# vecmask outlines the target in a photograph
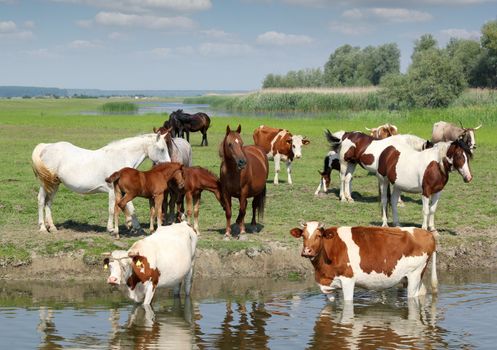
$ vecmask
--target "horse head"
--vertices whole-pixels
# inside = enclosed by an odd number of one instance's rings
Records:
[[[452,168],[456,169],[464,179],[464,182],[469,182],[472,180],[472,176],[469,164],[469,160],[473,157],[469,145],[460,139],[452,142],[449,147],[447,151],[446,158]]]
[[[243,151],[243,141],[240,135],[241,129],[241,125],[239,125],[235,131],[232,131],[228,125],[226,130],[226,134],[222,144],[222,153],[225,159],[232,159],[235,163],[239,171],[246,167],[247,160],[245,155]]]
[[[147,146],[147,156],[154,164],[161,163],[171,162],[171,160],[165,138],[160,131],[157,131],[154,138],[153,138],[151,143]]]

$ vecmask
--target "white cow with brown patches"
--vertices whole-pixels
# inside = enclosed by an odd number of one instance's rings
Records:
[[[106,254],[107,256],[104,260],[104,267],[110,269],[110,274],[107,280],[109,284],[115,285],[126,284],[128,288],[128,296],[137,303],[150,304],[154,295],[156,288],[160,286],[167,287],[175,287],[174,293],[178,295],[181,282],[185,283],[185,295],[190,294],[197,237],[195,230],[185,222],[166,226],[160,226],[155,233],[134,243],[128,251],[118,250]]]
[[[310,143],[310,141],[301,135],[292,135],[287,129],[278,129],[262,125],[254,130],[253,138],[255,144],[263,148],[268,158],[274,160],[275,170],[274,185],[279,183],[280,160],[286,160],[288,183],[292,185],[291,170],[292,160],[301,158],[302,154],[302,146]]]
[[[315,270],[315,279],[323,293],[328,294],[332,293],[335,288],[341,287],[345,301],[352,301],[356,285],[367,289],[380,290],[395,286],[406,277],[408,282],[407,294],[409,298],[416,297],[426,294],[426,289],[421,281],[430,258],[432,258],[432,292],[436,294],[438,283],[436,272],[436,242],[433,234],[425,230],[417,228],[346,227],[331,227],[326,229],[319,222],[311,221],[299,228],[294,228],[289,232],[296,238],[303,238],[303,249],[301,255],[311,260]]]

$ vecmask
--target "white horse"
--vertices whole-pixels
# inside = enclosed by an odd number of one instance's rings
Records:
[[[472,179],[469,163],[471,156],[471,150],[461,139],[453,142],[439,142],[432,148],[419,152],[404,144],[399,144],[385,149],[380,157],[377,175],[380,182],[383,226],[387,226],[387,217],[386,213],[387,201],[387,189],[390,182],[392,186],[391,202],[394,226],[399,226],[397,204],[401,191],[413,193],[422,193],[423,213],[423,219],[422,228],[435,232],[434,217],[440,195],[449,178],[449,172],[456,169],[463,178],[464,182],[469,183]]]
[[[160,134],[146,134],[112,142],[98,150],[89,150],[78,147],[68,142],[61,142],[46,144],[38,144],[32,152],[32,165],[34,172],[41,184],[38,196],[38,209],[39,217],[38,222],[40,231],[57,231],[56,227],[53,222],[51,211],[51,206],[59,185],[61,183],[71,190],[80,194],[109,193],[109,216],[107,226],[109,232],[114,232],[113,220],[115,196],[113,187],[105,182],[105,178],[114,172],[124,167],[137,168],[147,157],[154,162],[170,162],[171,160],[165,140]],[[140,229],[139,223],[134,215],[134,208],[131,202],[126,205],[127,218],[126,223],[128,227],[132,224],[134,229]]]

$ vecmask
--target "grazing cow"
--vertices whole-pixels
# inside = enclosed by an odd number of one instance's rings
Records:
[[[146,305],[150,304],[157,287],[175,287],[174,295],[179,295],[181,281],[185,283],[185,295],[190,294],[197,237],[195,230],[185,222],[159,227],[155,233],[134,243],[128,251],[118,250],[109,253],[105,253],[104,268],[110,268],[110,275],[106,282],[113,285],[127,284],[129,298],[138,303],[142,302]]]
[[[449,172],[456,169],[466,182],[470,182],[472,178],[469,162],[471,155],[470,149],[466,143],[459,139],[452,142],[439,142],[433,148],[418,152],[405,145],[399,144],[385,148],[379,158],[377,176],[380,182],[383,222],[383,226],[387,226],[387,217],[386,213],[387,201],[387,188],[390,182],[392,186],[391,203],[397,203],[401,191],[413,193],[422,193],[423,211],[423,219],[422,228],[435,231],[434,217],[440,195],[442,190],[448,181]],[[399,226],[397,207],[393,204],[392,209],[394,226]]]
[[[190,222],[193,210],[194,216],[194,228],[200,235],[198,219],[201,194],[203,190],[206,190],[212,192],[221,205],[224,205],[221,195],[221,185],[218,177],[206,169],[198,166],[194,167],[182,167],[182,175],[184,180],[184,184],[183,188],[179,188],[174,184],[172,184],[171,189],[178,194],[177,209],[178,212],[182,211],[183,205],[183,197],[186,197],[186,206],[187,222]]]
[[[157,226],[162,226],[162,207],[164,196],[164,192],[167,191],[170,181],[174,181],[180,189],[184,186],[184,179],[182,175],[182,164],[169,162],[156,165],[150,170],[144,172],[131,168],[124,168],[115,172],[104,180],[109,184],[113,184],[115,195],[115,208],[114,212],[115,228],[114,232],[119,238],[118,222],[119,214],[119,210],[124,210],[126,204],[137,196],[149,199],[150,209],[150,231],[154,231],[154,221],[157,216]]]
[[[432,143],[443,142],[447,142],[454,141],[460,138],[467,144],[472,152],[476,147],[476,143],[474,131],[478,129],[482,126],[481,124],[475,128],[467,128],[459,127],[453,124],[441,121],[434,123],[432,131]]]
[[[438,284],[436,273],[436,242],[433,234],[425,230],[417,228],[345,227],[332,227],[325,229],[321,223],[313,221],[307,223],[300,228],[293,228],[289,233],[296,238],[303,237],[303,248],[301,256],[309,258],[315,269],[315,279],[323,293],[330,294],[337,287],[342,287],[344,301],[352,301],[355,285],[368,289],[379,290],[393,287],[407,277],[408,287],[407,292],[409,298],[421,296],[427,292],[422,282],[422,278],[430,258],[432,257],[432,272],[431,277],[432,293],[436,293]]]
[[[275,169],[274,184],[278,184],[279,182],[280,160],[286,160],[286,164],[288,177],[288,183],[292,185],[291,170],[291,165],[294,158],[301,158],[302,154],[302,146],[310,143],[310,141],[300,135],[292,135],[287,129],[279,129],[261,125],[260,127],[254,130],[253,138],[255,144],[263,148],[269,159],[274,159]]]
[[[341,182],[340,189],[340,201],[354,202],[351,196],[351,183],[353,173],[357,164],[359,164],[371,172],[376,173],[378,158],[382,151],[384,149],[390,145],[394,145],[400,143],[409,145],[412,148],[419,151],[431,146],[431,143],[414,135],[395,135],[381,140],[377,140],[370,136],[360,132],[348,132],[340,131],[332,134],[329,130],[325,130],[325,135],[333,150],[338,153],[340,164],[340,178]]]
[[[374,137],[376,139],[380,140],[398,134],[398,130],[396,126],[388,123],[387,124],[381,125],[375,128],[371,128],[371,129],[366,127],[366,130],[370,131],[370,136]]]
[[[330,185],[331,181],[331,172],[333,169],[340,172],[340,164],[338,155],[335,151],[330,151],[324,159],[323,171],[317,171],[321,176],[320,182],[314,194],[317,195],[322,191],[327,194],[327,190]]]

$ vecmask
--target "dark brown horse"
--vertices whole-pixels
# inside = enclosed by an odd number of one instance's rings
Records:
[[[162,226],[162,205],[164,197],[164,192],[167,191],[169,183],[174,181],[179,188],[184,187],[184,180],[182,174],[182,164],[168,162],[170,163],[162,163],[155,166],[151,170],[145,171],[141,171],[127,167],[115,172],[104,180],[108,183],[113,184],[115,193],[115,209],[114,213],[115,227],[114,231],[118,238],[118,219],[120,210],[124,210],[126,204],[137,196],[149,199],[150,207],[150,232],[154,230],[155,215],[157,218],[157,225]]]
[[[244,220],[247,204],[247,199],[253,196],[252,209],[253,214],[251,224],[254,228],[256,224],[255,216],[257,211],[259,220],[263,219],[266,191],[266,181],[268,174],[268,160],[264,151],[261,147],[253,145],[249,146],[244,146],[243,141],[240,135],[241,128],[240,124],[235,131],[231,131],[228,124],[226,134],[220,146],[219,152],[222,160],[220,171],[220,176],[221,188],[226,218],[226,237],[231,237],[231,197],[239,198],[240,207],[238,216],[236,222],[240,228],[240,234],[245,233],[245,227]]]
[[[204,113],[200,112],[193,114],[184,113],[182,109],[178,109],[178,110],[171,113],[169,117],[169,120],[164,123],[164,127],[172,126],[174,136],[179,137],[184,137],[184,133],[186,132],[186,138],[189,143],[189,132],[195,132],[199,131],[202,133],[202,137],[201,146],[208,146],[207,131],[210,125],[210,119],[208,115]]]

